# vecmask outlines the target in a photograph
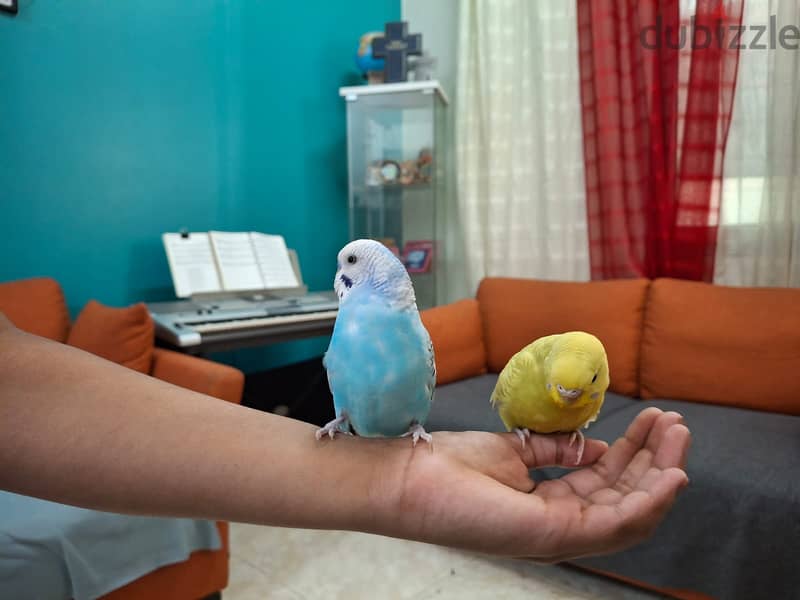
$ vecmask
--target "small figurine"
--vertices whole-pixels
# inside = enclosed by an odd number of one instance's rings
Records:
[[[405,185],[410,185],[417,182],[419,173],[418,168],[417,161],[413,160],[406,160],[401,163],[401,171],[399,181],[400,184]]]
[[[423,183],[430,183],[431,178],[433,158],[431,148],[423,148],[419,153],[417,158],[418,176],[419,181]]]
[[[436,77],[434,75],[436,63],[436,59],[426,52],[423,52],[421,56],[417,57],[413,60],[409,58],[409,63],[408,67],[410,79],[414,81],[427,81],[432,80]]]

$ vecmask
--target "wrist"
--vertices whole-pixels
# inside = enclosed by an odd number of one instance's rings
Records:
[[[409,490],[413,463],[422,450],[427,454],[427,448],[419,447],[413,449],[410,440],[403,439],[360,440],[365,446],[362,451],[368,446],[370,455],[369,476],[366,482],[364,520],[357,528],[363,531],[385,535],[408,537],[415,521],[410,515],[410,507],[406,506]]]

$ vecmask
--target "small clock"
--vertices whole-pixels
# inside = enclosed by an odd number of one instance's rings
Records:
[[[0,11],[8,12],[15,15],[18,11],[18,0],[0,0]]]
[[[385,184],[397,183],[401,173],[401,167],[398,162],[391,160],[382,160],[380,167],[380,173],[381,181]]]

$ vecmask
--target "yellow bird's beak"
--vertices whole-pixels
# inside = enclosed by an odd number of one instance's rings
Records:
[[[583,390],[579,388],[565,388],[560,384],[554,385],[548,382],[547,387],[551,397],[555,403],[564,408],[573,407],[579,404],[579,400],[583,394]]]
[[[557,384],[557,389],[559,396],[566,402],[572,402],[576,400],[583,392],[583,390],[578,388],[572,389],[568,389],[564,388],[561,384]]]

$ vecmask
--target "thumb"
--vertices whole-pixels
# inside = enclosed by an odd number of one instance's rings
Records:
[[[557,466],[571,468],[593,464],[608,450],[608,444],[603,441],[589,438],[585,439],[584,451],[580,463],[576,464],[578,453],[578,439],[570,446],[569,442],[571,434],[533,434],[526,440],[524,447],[519,437],[514,433],[504,434],[517,452],[528,468],[538,468],[552,466]]]

